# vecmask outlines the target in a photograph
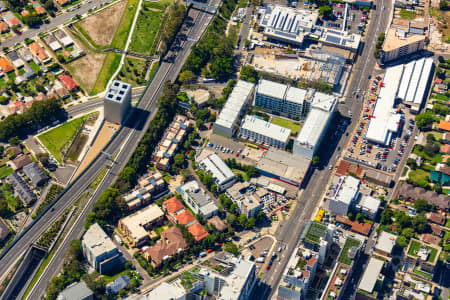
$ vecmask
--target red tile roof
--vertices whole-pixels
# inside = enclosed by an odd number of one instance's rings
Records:
[[[360,223],[356,221],[352,221],[347,218],[348,217],[339,216],[340,215],[336,216],[336,221],[342,223],[346,224],[350,226],[351,226],[351,230],[358,233],[368,236],[372,227],[372,225],[368,223]]]
[[[45,9],[41,6],[40,5],[34,8],[37,14],[40,15],[44,14],[46,13]]]
[[[10,26],[18,26],[20,25],[20,21],[15,17],[11,18],[8,21]]]
[[[441,225],[444,225],[446,221],[446,218],[442,215],[437,213],[431,212],[428,218],[431,222]]]
[[[70,91],[72,91],[76,89],[77,88],[77,84],[76,83],[72,78],[71,76],[67,75],[59,75],[58,78],[66,88],[67,89]]]
[[[195,224],[189,227],[188,230],[193,236],[194,238],[197,242],[200,241],[208,236],[209,234],[203,227],[200,223],[195,223]]]
[[[444,121],[445,120],[440,120],[440,122],[438,126],[438,129],[448,131],[450,131],[450,122]]]
[[[176,254],[180,250],[186,250],[188,246],[186,242],[183,237],[181,230],[175,226],[174,226],[161,233],[161,239],[153,246],[149,248],[145,251],[144,255],[147,260],[151,259],[154,264],[158,267],[162,262],[165,256],[172,256]]]
[[[443,231],[441,226],[434,224],[430,224],[430,226],[432,233],[433,233],[441,237],[443,235]]]
[[[444,81],[441,80],[443,79],[437,78],[435,79],[435,83],[440,84]]]
[[[440,149],[440,152],[446,154],[450,153],[450,145],[448,144],[444,144],[446,145],[442,145]]]
[[[9,28],[7,24],[1,21],[0,22],[0,32],[5,32],[9,31]]]
[[[179,211],[185,208],[183,204],[182,204],[175,196],[163,202],[163,207],[170,213],[175,214]]]
[[[179,223],[185,225],[186,225],[192,222],[196,221],[196,220],[190,212],[191,211],[186,210],[185,211],[177,215],[176,218],[178,222]]]
[[[439,243],[441,240],[441,238],[433,235],[432,234],[424,233],[422,236],[422,241],[423,241],[430,244],[439,245]]]
[[[8,73],[14,70],[14,69],[10,62],[4,57],[0,57],[0,68],[1,68],[3,72]]]

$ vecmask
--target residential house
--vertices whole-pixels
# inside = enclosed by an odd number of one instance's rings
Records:
[[[411,202],[411,204],[417,199],[424,199],[430,204],[434,205],[438,209],[443,212],[450,212],[450,196],[442,194],[439,194],[433,191],[428,190],[408,184],[402,184],[400,188],[398,189],[397,198],[402,201]]]
[[[15,192],[15,193],[23,203],[25,206],[29,207],[37,200],[36,196],[18,174],[14,172],[6,177],[6,181],[11,184]]]
[[[450,144],[444,144],[446,145],[442,145],[440,148],[440,153],[446,154],[450,154]]]
[[[43,38],[44,42],[49,46],[52,51],[57,51],[61,49],[62,49],[62,47],[60,43],[50,34],[49,34],[44,37]]]
[[[9,228],[3,219],[0,216],[0,242],[4,241],[9,235],[10,234],[10,230]]]
[[[3,33],[1,34],[9,32],[9,30],[10,30],[8,26],[5,22],[1,21],[0,22],[0,33]]]
[[[23,168],[25,166],[32,163],[32,162],[31,158],[27,155],[23,154],[25,155],[21,155],[10,161],[8,163],[13,170],[19,170]]]
[[[23,114],[26,109],[26,108],[23,102],[19,101],[15,101],[8,104],[8,109],[11,114],[17,113],[18,114]]]
[[[65,6],[71,3],[71,0],[57,0],[58,4],[62,6]]]
[[[65,89],[63,85],[59,80],[55,80],[54,82],[53,89],[59,97],[59,98],[64,99],[68,98],[70,95],[70,93]]]
[[[25,47],[22,47],[18,49],[18,51],[21,57],[27,62],[29,62],[33,60],[33,56],[29,48]]]
[[[57,300],[94,300],[94,294],[88,287],[84,281],[80,281],[72,284],[67,287],[58,295]]]
[[[0,12],[4,12],[8,11],[8,8],[6,4],[2,1],[0,1]]]
[[[34,42],[28,45],[28,46],[32,55],[42,64],[45,64],[51,61],[51,59],[43,47],[36,42]]]
[[[12,159],[16,157],[20,154],[22,154],[22,150],[18,147],[14,146],[7,148],[5,152],[8,159]]]
[[[442,185],[446,185],[450,180],[450,167],[445,164],[440,163],[442,164],[437,164],[434,171],[430,171],[430,180],[434,182],[436,182]]]
[[[23,171],[25,174],[31,181],[35,186],[39,186],[45,183],[48,179],[48,177],[39,166],[36,162],[33,162],[23,167]]]
[[[12,62],[15,68],[19,68],[23,66],[24,64],[24,62],[19,56],[15,50],[13,50],[7,54],[7,56],[11,62]]]
[[[174,255],[186,250],[189,247],[183,237],[181,230],[177,226],[172,226],[161,233],[161,237],[155,245],[150,247],[146,249],[144,253],[144,257],[152,263],[154,267],[160,266],[163,260],[167,259]]]
[[[31,15],[30,14],[29,10],[25,10],[27,9],[24,10],[21,12],[21,16],[24,17]]]
[[[218,217],[219,216],[215,216],[207,220],[208,223],[213,225],[217,231],[222,232],[226,230],[227,229],[227,225],[226,220],[223,220]]]
[[[11,64],[4,56],[0,57],[0,66],[1,70],[5,73],[9,73],[13,71],[14,71],[14,67]]]
[[[196,223],[187,228],[189,229],[188,230],[193,236],[196,241],[199,242],[208,236],[209,234],[200,223]]]
[[[438,246],[442,239],[438,236],[432,235],[434,234],[425,233],[423,234],[422,235],[421,240],[425,242],[425,243],[432,244]]]
[[[448,131],[446,132],[450,131],[450,122],[444,120],[440,120],[439,124],[438,125],[437,129],[441,131]]]
[[[448,131],[446,134],[445,132],[442,136],[442,140],[443,138],[444,143],[450,143],[450,134]]]
[[[128,275],[123,275],[121,276],[120,276],[113,281],[106,285],[106,294],[110,296],[111,296],[115,295],[119,293],[119,291],[128,286],[129,283],[130,285],[130,279]]]
[[[130,246],[135,247],[139,247],[149,241],[149,237],[146,230],[150,230],[153,227],[158,225],[162,222],[164,218],[164,214],[162,210],[156,205],[152,204],[152,205],[140,210],[133,214],[123,218],[119,220],[118,227],[124,236],[128,239]]]
[[[200,214],[206,218],[209,218],[218,213],[218,209],[212,200],[206,193],[203,189],[199,187],[198,183],[195,181],[191,181],[177,188],[177,190],[181,195],[188,206],[192,209],[195,214]]]
[[[82,238],[82,250],[84,255],[92,267],[101,274],[112,274],[123,265],[123,259],[120,251],[99,225],[96,223],[91,225]]]
[[[446,218],[442,214],[434,213],[436,212],[432,212],[428,214],[428,220],[434,223],[439,225],[444,226],[446,222]]]
[[[11,12],[9,11],[5,13],[2,16],[3,21],[11,28],[15,27],[13,26],[20,27],[21,25],[21,24],[17,17]]]
[[[171,221],[175,223],[177,223],[177,215],[185,211],[186,210],[184,206],[177,198],[178,197],[173,196],[163,202],[162,207],[165,212],[168,216]]]
[[[66,32],[62,30],[58,30],[53,33],[55,37],[59,40],[59,42],[63,44],[64,47],[68,47],[72,45],[74,43],[71,37],[70,37],[65,33]]]
[[[46,14],[46,10],[42,7],[40,3],[36,1],[31,1],[31,3],[35,11],[38,15],[41,15]]]
[[[67,90],[70,91],[74,91],[79,87],[70,75],[65,75],[65,74],[63,75],[59,75],[58,78],[62,83]]]
[[[176,215],[176,223],[179,224],[186,225],[184,226],[188,227],[197,222],[197,221],[189,210],[185,209],[185,210],[181,212]]]

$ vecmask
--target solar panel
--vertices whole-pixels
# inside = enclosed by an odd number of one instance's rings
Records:
[[[326,38],[326,41],[337,44],[340,44],[341,42],[341,38],[333,36],[329,36],[329,34]]]

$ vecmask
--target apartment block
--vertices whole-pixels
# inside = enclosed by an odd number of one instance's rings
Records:
[[[189,122],[187,117],[180,115],[176,115],[154,152],[152,158],[155,163],[157,168],[163,170],[168,170],[170,165],[170,161],[175,154],[187,134],[189,127]]]
[[[151,171],[138,179],[138,184],[136,188],[125,195],[123,197],[127,205],[129,210],[135,210],[146,205],[151,202],[153,194],[154,196],[164,191],[166,187],[165,181],[163,180],[162,175],[159,171]]]
[[[347,215],[351,207],[359,197],[360,193],[359,192],[360,180],[351,176],[341,176],[338,183],[332,192],[332,196],[330,197],[329,208],[332,214],[338,215],[345,216]]]
[[[219,192],[223,191],[232,185],[233,185],[236,180],[236,177],[229,167],[223,162],[219,156],[212,151],[208,149],[204,149],[197,155],[196,160],[199,167],[209,173],[211,173],[214,180],[214,182],[217,186]]]
[[[381,62],[386,63],[398,59],[422,50],[424,49],[425,39],[425,35],[413,34],[408,34],[407,32],[393,28],[390,28],[387,34],[382,48],[381,57]]]
[[[193,210],[195,214],[200,214],[206,218],[210,218],[218,213],[218,209],[211,198],[207,194],[198,184],[196,181],[190,181],[181,186],[176,189],[181,195],[188,206]]]
[[[242,121],[239,135],[240,137],[265,146],[270,146],[279,148],[284,149],[288,143],[291,132],[291,130],[283,127],[263,120],[256,116],[251,116],[247,115]]]

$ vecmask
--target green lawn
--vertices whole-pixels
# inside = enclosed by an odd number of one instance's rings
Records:
[[[434,92],[431,96],[432,99],[436,99],[444,101],[449,101],[450,99],[450,97],[447,96],[442,94],[435,93]]]
[[[417,257],[417,253],[421,246],[421,243],[418,242],[413,240],[411,243],[410,247],[408,251],[408,255],[412,255],[411,256]]]
[[[45,146],[59,162],[62,162],[63,158],[61,151],[64,147],[73,137],[76,133],[78,128],[82,125],[87,116],[82,116],[44,133],[38,136],[40,140]]]
[[[306,234],[305,239],[306,239],[311,243],[319,243],[321,237],[324,237],[326,233],[327,227],[324,225],[319,223],[313,222],[312,222]]]
[[[1,166],[0,169],[0,178],[3,178],[9,175],[14,172],[12,168],[11,168],[5,164],[6,165]]]
[[[52,251],[43,261],[37,272],[33,278],[32,281],[28,287],[23,297],[26,298],[27,295],[29,294],[36,283],[37,281],[40,277],[45,269],[52,258],[54,254],[54,251]]]
[[[242,175],[245,181],[249,181],[249,179],[247,175],[244,171],[236,169],[232,169],[232,171],[235,175],[240,174]]]
[[[424,278],[429,279],[427,280],[432,280],[433,275],[429,273],[421,271],[422,270],[419,270],[417,266],[416,266],[413,271],[414,273],[423,277]]]
[[[124,49],[129,32],[130,33],[132,22],[138,7],[139,0],[129,0],[123,14],[115,35],[111,44],[111,47],[120,49]]]
[[[344,246],[338,259],[338,261],[344,264],[351,266],[353,260],[349,258],[349,252],[352,247],[359,247],[361,243],[360,241],[352,238],[347,238],[346,242]]]
[[[117,278],[123,275],[127,275],[129,272],[129,270],[124,270],[120,272],[110,276],[106,275],[103,275],[103,278],[105,282],[105,284],[107,284],[113,281]]]
[[[137,21],[135,29],[133,33],[132,40],[130,46],[130,50],[146,54],[151,54],[154,52],[156,45],[156,38],[162,22],[166,8],[169,4],[169,1],[162,4],[158,2],[144,2]]]
[[[409,179],[415,184],[413,185],[421,186],[425,186],[428,184],[429,180],[429,175],[426,171],[419,169],[415,169],[417,170],[411,170],[408,174]]]
[[[447,218],[446,222],[445,227],[450,228],[450,218]]]
[[[401,9],[400,13],[400,17],[404,19],[408,19],[412,20],[416,18],[416,12],[414,11],[403,9]]]
[[[277,117],[272,117],[271,123],[290,129],[291,129],[291,135],[296,136],[300,130],[301,128],[301,126],[299,122],[297,121],[293,121]]]
[[[134,86],[145,85],[145,77],[147,70],[145,61],[140,59],[135,59],[127,57],[121,70],[118,75],[117,79],[118,79],[131,84]]]
[[[109,80],[119,66],[121,57],[119,54],[113,53],[108,53],[105,59],[101,70],[91,93],[89,94],[96,94],[105,90],[106,86],[107,85]]]

